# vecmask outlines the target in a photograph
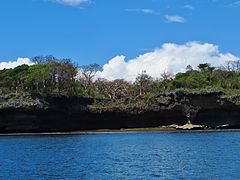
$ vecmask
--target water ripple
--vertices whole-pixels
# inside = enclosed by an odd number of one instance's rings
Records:
[[[214,133],[119,133],[88,135],[62,136],[0,137],[0,179],[92,179],[191,179],[240,179],[240,132],[218,132]]]

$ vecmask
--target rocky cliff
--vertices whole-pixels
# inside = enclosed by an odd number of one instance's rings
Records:
[[[164,93],[156,96],[138,97],[133,100],[126,99],[122,100],[114,101],[88,98],[84,97],[74,96],[66,97],[68,96],[50,95],[43,96],[29,95],[17,95],[15,94],[0,96],[0,133],[16,133],[29,132],[33,133],[42,132],[62,132],[87,130],[106,129],[139,128],[146,128],[173,125],[171,124],[183,125],[190,121],[194,124],[203,125],[209,128],[240,128],[240,96],[227,96],[222,92],[217,92],[213,91],[207,92],[195,92],[178,91],[171,93]]]

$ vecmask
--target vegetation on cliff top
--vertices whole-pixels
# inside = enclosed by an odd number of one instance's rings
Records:
[[[218,68],[213,67],[209,64],[199,64],[198,69],[194,70],[190,65],[186,67],[186,73],[179,73],[174,76],[167,72],[159,75],[160,79],[154,79],[148,75],[146,71],[142,71],[138,76],[134,82],[128,82],[123,79],[118,79],[111,81],[104,79],[96,79],[95,73],[102,68],[99,65],[93,64],[78,67],[72,63],[70,59],[58,59],[52,56],[47,56],[45,57],[36,57],[32,59],[36,64],[31,66],[26,65],[22,65],[12,69],[5,69],[0,71],[0,94],[5,94],[16,93],[14,94],[25,93],[50,94],[55,93],[61,95],[73,95],[86,96],[95,98],[119,100],[121,99],[125,99],[125,101],[131,100],[133,101],[140,96],[150,99],[161,93],[182,89],[191,91],[214,90],[221,90],[228,94],[238,94],[240,91],[240,62],[228,62],[225,67]]]

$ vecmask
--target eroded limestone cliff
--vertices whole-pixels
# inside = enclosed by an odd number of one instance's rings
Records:
[[[178,91],[171,93],[164,93],[156,96],[138,97],[133,100],[126,99],[115,101],[96,99],[74,96],[66,97],[68,96],[50,95],[43,96],[29,95],[17,95],[15,94],[0,96],[0,133],[57,132],[79,131],[84,130],[109,129],[136,128],[146,128],[173,125],[171,124],[183,125],[190,121],[194,124],[207,126],[209,128],[240,128],[240,95],[228,96],[221,92],[212,91],[208,92],[195,92]]]

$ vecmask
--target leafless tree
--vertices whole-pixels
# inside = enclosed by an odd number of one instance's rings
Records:
[[[90,65],[82,66],[80,67],[81,75],[82,75],[84,88],[87,90],[88,89],[90,93],[91,89],[90,91],[91,87],[91,84],[97,72],[97,71],[101,70],[101,69],[100,65],[96,64],[88,64]]]
[[[123,98],[127,96],[129,87],[129,83],[126,81],[122,79],[118,79],[111,81],[109,81],[105,79],[98,79],[94,84],[99,92],[103,93],[111,99],[118,99]]]
[[[122,79],[117,79],[111,82],[110,83],[110,94],[113,100],[114,99],[118,99],[126,97],[126,96],[128,92],[129,83],[126,81]]]
[[[145,72],[147,71],[142,71],[141,74],[138,75],[134,84],[135,84],[139,91],[139,95],[142,95],[146,93],[150,86],[153,80],[154,79]]]
[[[236,61],[231,60],[227,60],[229,61],[226,61],[226,69],[229,71],[236,71],[236,72],[240,71],[240,60],[234,60]]]

